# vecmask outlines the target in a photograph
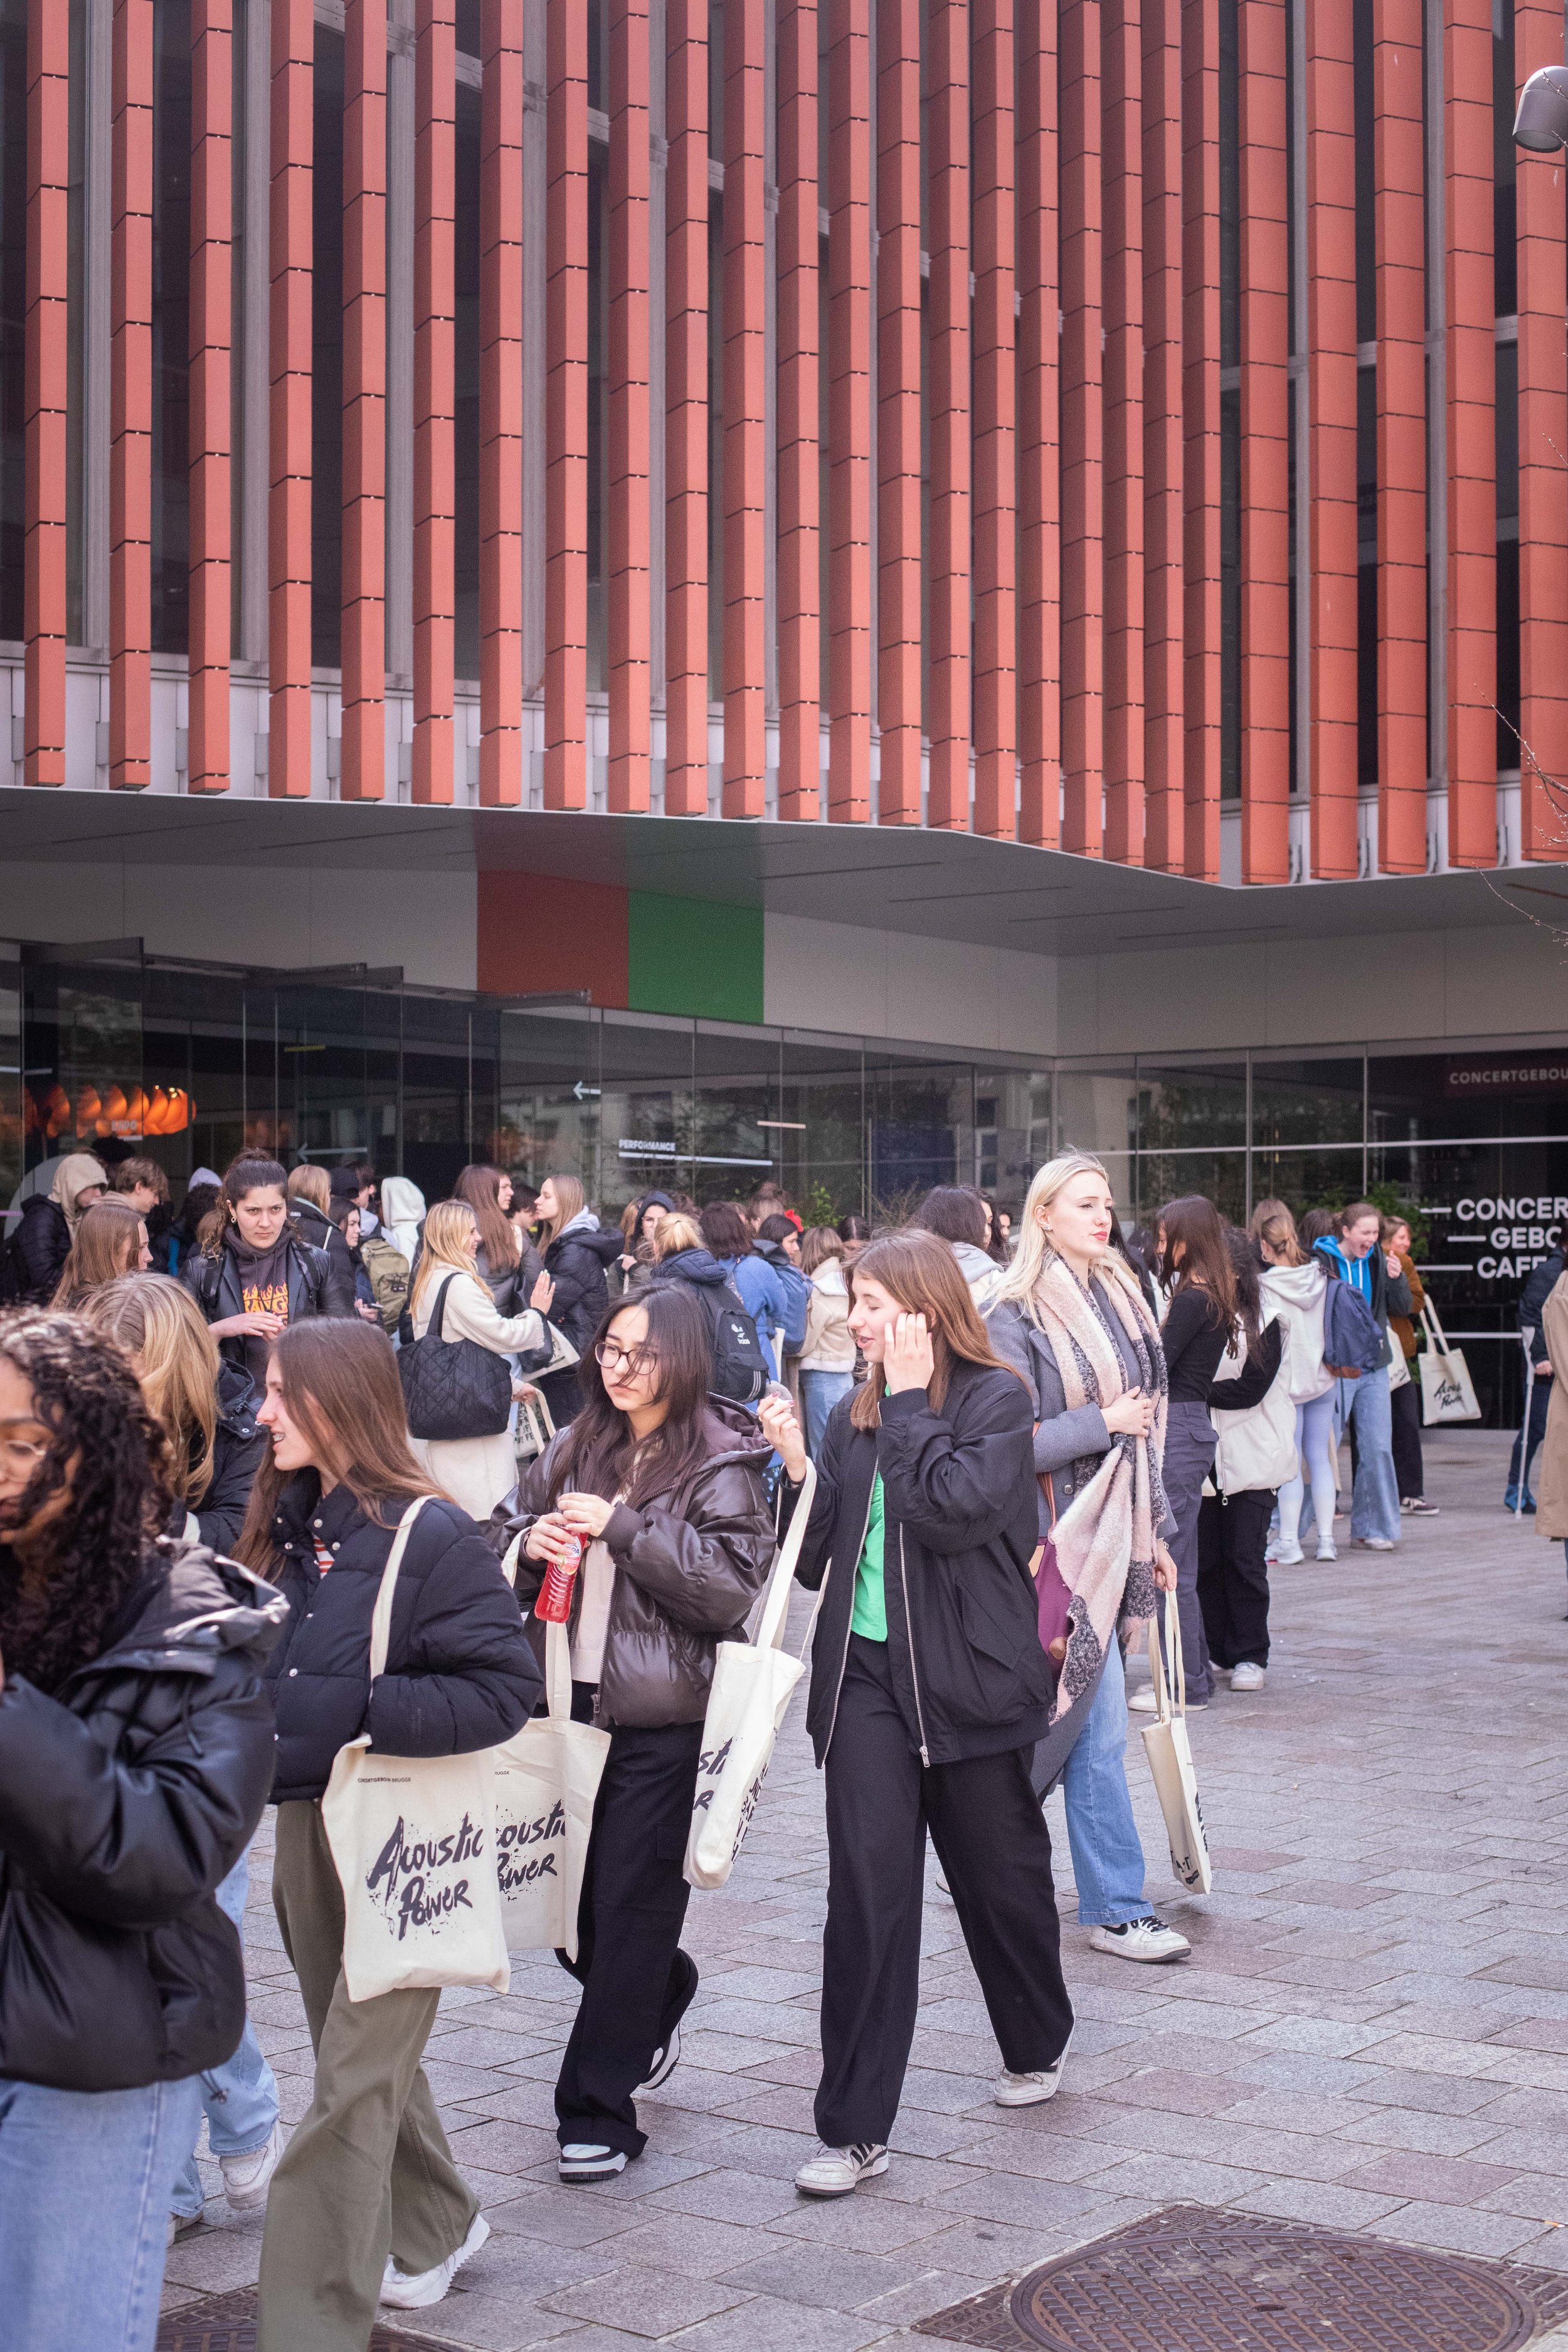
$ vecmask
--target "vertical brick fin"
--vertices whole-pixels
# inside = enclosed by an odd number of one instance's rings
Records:
[[[1427,709],[1426,403],[1422,0],[1373,0],[1374,198],[1376,265],[1379,868],[1390,874],[1421,873],[1426,864]],[[1556,246],[1561,278],[1561,177]],[[1554,333],[1561,357],[1561,298]]]
[[[723,468],[723,815],[758,819],[764,814],[766,645],[765,627],[766,338],[765,151],[766,31],[763,8],[743,5],[725,9],[724,104]]]
[[[877,26],[877,206],[878,707],[880,761],[878,812],[881,824],[919,824],[921,812],[922,720],[921,517],[921,356],[920,46],[920,0],[879,0]]]
[[[588,245],[587,9],[568,5],[547,7],[548,148],[546,341],[545,807],[583,810],[586,803]]]
[[[1184,796],[1184,869],[1190,877],[1218,880],[1219,861],[1221,642],[1220,344],[1218,14],[1215,0],[1183,0],[1183,374],[1185,587]]]
[[[1449,0],[1444,11],[1445,247],[1447,304],[1447,435],[1448,536],[1447,594],[1448,861],[1454,866],[1491,867],[1497,857],[1495,332],[1492,55],[1490,0]]]
[[[649,359],[649,37],[647,0],[612,0],[608,42],[610,131],[607,239],[608,346],[607,418],[607,649],[609,677],[607,804],[612,811],[646,812],[649,805],[651,641],[650,593]]]
[[[151,782],[151,632],[153,91],[153,0],[114,0],[112,41],[110,484],[110,785],[116,789],[143,790]]]
[[[828,641],[830,750],[828,814],[836,822],[868,820],[871,703],[871,336],[869,0],[828,0],[827,103],[828,210],[829,620]]]
[[[778,19],[777,408],[779,758],[778,813],[782,820],[815,820],[821,811],[820,420],[818,207],[818,11],[816,0],[781,0]]]
[[[1564,163],[1562,154],[1542,157],[1521,152],[1517,157],[1518,243],[1521,705],[1521,847],[1524,856],[1553,860],[1563,856],[1563,821],[1540,779],[1542,775],[1568,785],[1568,397],[1563,323],[1568,300],[1564,279]],[[1563,14],[1542,0],[1515,0],[1516,80],[1520,86],[1539,66],[1563,60]]]
[[[1240,695],[1241,874],[1247,884],[1284,884],[1289,870],[1289,281],[1286,70],[1287,20],[1282,0],[1238,0],[1239,184]]]
[[[1022,838],[1035,845],[1055,846],[1060,832],[1060,477],[1059,255],[1057,0],[1018,0],[1017,147],[1019,504],[1018,687]]]
[[[969,58],[967,0],[930,0],[927,30],[927,201],[930,266],[927,322],[927,398],[929,426],[929,824],[968,831],[970,799],[971,607],[971,419]]]
[[[1182,0],[1142,0],[1143,86],[1144,509],[1145,865],[1164,873],[1184,871],[1184,633],[1182,259]]]
[[[386,307],[386,0],[348,0],[345,15],[345,79],[343,139],[343,362],[341,797],[346,801],[384,797]]]
[[[1102,167],[1104,349],[1104,722],[1105,856],[1121,863],[1142,864],[1144,849],[1143,515],[1142,66],[1141,0],[1106,0],[1102,37]]]
[[[230,541],[231,250],[232,230],[232,0],[191,0],[192,123],[190,271],[188,788],[191,794],[226,791],[229,784]]]
[[[1357,373],[1352,0],[1305,0],[1306,52],[1310,564],[1310,870],[1315,878],[1352,878],[1357,872],[1358,661]]]
[[[268,366],[270,389],[268,530],[269,796],[307,798],[310,789],[312,355],[313,0],[271,0]]]
[[[480,262],[480,804],[489,807],[517,807],[521,802],[522,535],[523,503],[521,344],[524,118],[523,0],[481,0],[481,38],[484,78],[481,100]]]
[[[665,814],[705,815],[709,803],[709,0],[666,0],[666,397],[665,402],[666,738]],[[810,231],[816,236],[814,192]],[[815,189],[815,143],[811,149]]]
[[[975,290],[973,334],[973,479],[975,831],[1002,839],[1016,836],[1017,766],[1016,579],[1017,494],[1016,343],[1016,87],[1015,0],[973,0],[973,226]]]
[[[455,578],[455,0],[416,0],[414,304],[414,727],[411,798],[417,803],[449,804],[454,793],[453,680]]]
[[[1081,854],[1100,856],[1103,849],[1103,549],[1102,250],[1100,152],[1100,0],[1064,0],[1060,16],[1062,373],[1062,751],[1064,813],[1062,846]]]
[[[29,0],[27,58],[26,306],[25,395],[25,782],[61,786],[65,781],[65,648],[68,617],[66,528],[68,249],[68,226],[69,13],[55,0]]]

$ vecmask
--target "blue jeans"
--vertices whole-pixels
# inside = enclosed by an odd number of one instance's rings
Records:
[[[800,1373],[800,1388],[805,1424],[806,1451],[815,1461],[818,1457],[828,1418],[836,1403],[854,1387],[853,1370],[806,1370]]]
[[[64,2091],[0,2077],[0,2340],[24,2352],[153,2352],[157,2327],[174,2178],[199,2125],[199,2084],[195,2077],[129,2090],[95,2093]]]
[[[1392,1413],[1387,1368],[1379,1367],[1354,1379],[1339,1381],[1335,1433],[1339,1433],[1353,1420],[1357,1446],[1357,1465],[1352,1499],[1351,1531],[1352,1538],[1380,1537],[1397,1541],[1401,1532],[1401,1514],[1392,1446]]]
[[[258,2044],[247,2015],[240,2044],[230,2061],[197,2080],[207,2120],[211,2154],[216,2158],[253,2153],[266,2145],[279,2118],[279,2102],[275,2076]],[[170,2210],[181,2218],[193,2218],[204,2212],[205,2194],[194,2149],[197,2123],[187,2157],[173,2192]],[[241,1932],[247,1893],[249,1848],[216,1891],[218,1904]]]
[[[1113,1643],[1086,1722],[1068,1759],[1063,1779],[1067,1827],[1078,1895],[1079,1922],[1086,1925],[1120,1925],[1149,1915],[1144,1890],[1144,1858],[1128,1790],[1125,1759],[1128,1721],[1124,1666],[1119,1643]]]

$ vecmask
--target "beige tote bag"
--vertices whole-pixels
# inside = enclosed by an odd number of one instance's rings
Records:
[[[1207,1894],[1212,1888],[1212,1868],[1186,1727],[1184,1670],[1174,1593],[1164,1595],[1165,1633],[1173,1664],[1176,1688],[1174,1706],[1168,1689],[1156,1621],[1150,1619],[1150,1657],[1157,1710],[1156,1720],[1143,1727],[1142,1737],[1166,1826],[1173,1872],[1180,1883],[1194,1891]]]
[[[399,1989],[483,1985],[505,1993],[510,1979],[494,1855],[492,1810],[493,1749],[450,1757],[404,1759],[372,1751],[366,1733],[339,1749],[322,1804],[324,1828],[343,1892],[345,1910],[343,1965],[349,1998],[357,2003]],[[369,1664],[371,1684],[385,1670],[394,1594],[409,1536],[428,1496],[409,1503],[390,1549],[373,1616]]]
[[[1428,1425],[1477,1420],[1481,1416],[1462,1350],[1450,1347],[1429,1296],[1423,1306],[1421,1318],[1428,1344],[1417,1359],[1421,1382],[1424,1423]]]
[[[506,1940],[510,1950],[556,1949],[575,1959],[578,1947],[578,1914],[597,1793],[611,1743],[609,1732],[573,1721],[569,1634],[564,1623],[545,1623],[547,1716],[531,1720],[495,1753],[494,1797],[497,1868]],[[509,1550],[504,1566],[509,1581],[514,1581],[521,1535]]]

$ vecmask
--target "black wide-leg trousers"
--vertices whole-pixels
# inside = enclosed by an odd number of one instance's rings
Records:
[[[816,2103],[816,2127],[827,2147],[889,2142],[898,2109],[918,2008],[926,1837],[929,1827],[1005,2066],[1021,2074],[1053,2065],[1067,2045],[1074,2016],[1061,1971],[1049,1835],[1030,1780],[1032,1745],[960,1762],[922,1767],[896,1705],[883,1644],[852,1635],[825,1774],[830,1874],[821,2013],[823,2071]]]

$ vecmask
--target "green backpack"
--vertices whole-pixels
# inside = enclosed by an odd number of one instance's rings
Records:
[[[360,1243],[360,1257],[370,1284],[384,1328],[390,1334],[395,1333],[406,1304],[411,1277],[408,1260],[379,1232]]]

